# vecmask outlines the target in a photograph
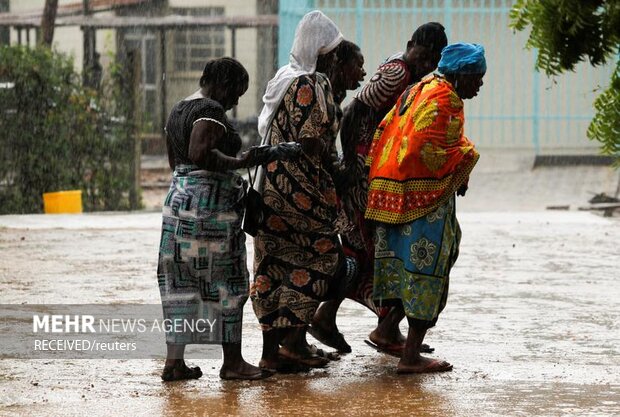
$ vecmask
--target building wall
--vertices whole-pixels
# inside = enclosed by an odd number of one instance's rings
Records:
[[[256,48],[257,29],[250,28],[237,30],[236,37],[236,57],[246,68],[250,76],[249,90],[240,99],[236,111],[238,119],[245,119],[256,115],[260,105],[257,100],[258,92],[266,87],[256,81],[258,54]],[[171,36],[169,36],[168,44],[170,52],[167,57],[168,87],[167,105],[169,110],[179,100],[196,91],[201,72],[194,72],[174,73],[172,65]],[[207,2],[198,0],[169,0],[169,8],[224,7],[224,16],[252,16],[257,14],[256,0],[211,0]],[[232,56],[231,30],[226,30],[225,56]]]

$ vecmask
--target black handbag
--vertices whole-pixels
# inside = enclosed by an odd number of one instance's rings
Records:
[[[248,169],[249,182],[250,184],[246,191],[245,200],[245,211],[242,226],[242,230],[246,233],[255,237],[264,221],[264,204],[262,194],[254,188],[254,183],[249,167]],[[255,179],[257,178],[258,166],[255,171]]]

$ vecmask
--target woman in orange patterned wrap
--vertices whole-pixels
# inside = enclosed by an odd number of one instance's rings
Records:
[[[366,218],[376,222],[373,298],[378,305],[392,306],[404,310],[409,324],[409,332],[405,348],[397,369],[399,373],[441,372],[451,370],[453,366],[444,361],[422,357],[419,352],[427,329],[435,325],[439,314],[446,304],[450,271],[457,258],[461,233],[455,214],[455,195],[465,195],[469,176],[479,157],[472,142],[463,135],[464,118],[463,99],[473,98],[481,87],[486,68],[483,47],[475,44],[452,44],[443,49],[438,68],[445,76],[431,75],[407,89],[381,123],[375,134],[367,162],[370,168],[368,199]]]

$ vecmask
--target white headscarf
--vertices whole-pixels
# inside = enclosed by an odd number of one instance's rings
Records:
[[[320,11],[316,10],[306,14],[299,23],[296,29],[293,45],[289,57],[289,64],[280,68],[274,77],[268,83],[263,99],[264,106],[258,118],[258,129],[260,136],[264,139],[274,115],[281,101],[292,82],[302,75],[315,73],[318,56],[328,53],[337,47],[343,39],[343,35],[333,21]]]

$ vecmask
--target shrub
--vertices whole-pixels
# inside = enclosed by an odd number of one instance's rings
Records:
[[[102,93],[82,87],[79,75],[75,72],[72,59],[47,48],[34,49],[18,46],[2,46],[0,50],[0,101],[0,145],[2,152],[0,159],[0,213],[29,213],[42,211],[42,193],[61,190],[82,189],[84,210],[116,210],[129,208],[131,145],[133,131],[119,112],[120,90],[113,84],[104,90],[108,95],[105,99]]]

